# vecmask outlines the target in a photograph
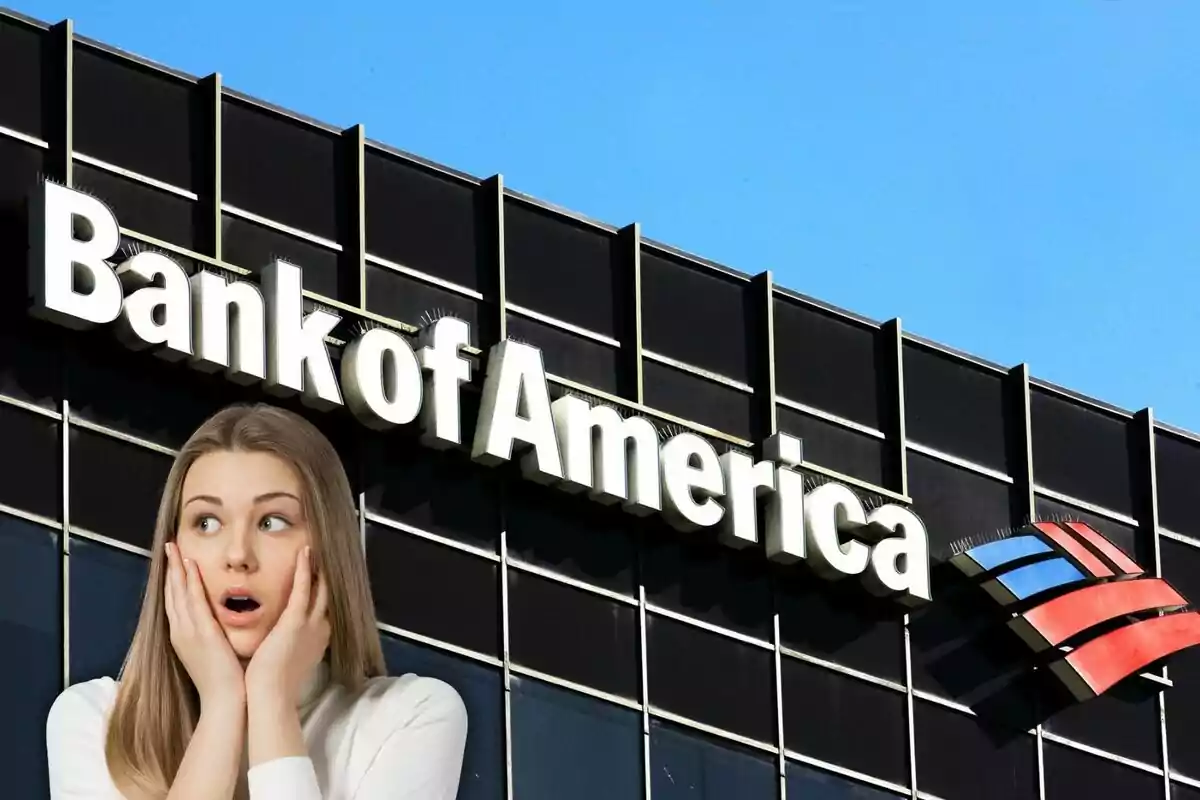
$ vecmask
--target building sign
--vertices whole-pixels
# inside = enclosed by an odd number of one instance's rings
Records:
[[[30,202],[30,290],[34,315],[77,330],[110,325],[124,343],[244,384],[259,383],[276,395],[295,394],[316,408],[348,407],[363,424],[378,430],[417,422],[425,445],[442,448],[464,445],[459,390],[471,377],[471,363],[461,352],[470,340],[468,324],[457,318],[442,318],[421,332],[415,349],[399,332],[380,327],[368,330],[347,345],[337,371],[325,340],[341,319],[325,309],[305,312],[300,268],[279,260],[263,269],[258,284],[201,271],[189,277],[181,265],[160,252],[141,252],[112,267],[120,237],[117,220],[107,206],[92,196],[46,181],[38,187]],[[639,515],[660,514],[681,531],[715,527],[728,545],[741,548],[764,540],[767,557],[785,563],[804,560],[828,580],[858,575],[870,591],[914,605],[931,599],[927,533],[920,519],[906,507],[890,504],[867,510],[849,487],[832,481],[805,493],[800,440],[781,432],[764,443],[762,461],[740,452],[719,453],[701,436],[685,431],[660,443],[655,423],[572,395],[551,400],[540,349],[505,340],[494,346],[488,357],[480,415],[468,447],[474,460],[493,465],[519,458],[523,476]]]
[[[1004,611],[1008,625],[1038,654],[1050,654],[1049,667],[1078,700],[1086,699],[1102,694],[1118,682],[1180,650],[1200,643],[1200,613],[1188,609],[1188,601],[1164,580],[1144,575],[1144,570],[1098,531],[1082,522],[1039,522],[1014,531],[1008,537],[972,547],[953,557],[950,561],[967,576],[977,579]]]

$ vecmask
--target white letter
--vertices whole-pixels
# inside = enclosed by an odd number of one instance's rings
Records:
[[[442,449],[462,443],[461,428],[460,385],[470,380],[471,362],[461,355],[461,351],[470,341],[469,325],[463,320],[451,317],[441,317],[429,328],[422,330],[419,339],[418,359],[422,367],[430,372],[426,393],[432,397],[432,402],[425,403],[422,412],[422,443],[433,448]]]
[[[483,463],[492,465],[512,458],[514,440],[532,445],[533,449],[522,460],[522,469],[525,476],[540,483],[550,483],[562,478],[561,464],[540,349],[506,339],[493,347],[488,360],[479,420],[474,439],[472,457]]]
[[[779,563],[789,564],[806,557],[804,518],[804,476],[781,464],[776,469],[776,490],[767,501],[766,512],[766,556]]]
[[[900,603],[915,605],[931,600],[927,532],[921,520],[910,509],[889,503],[874,510],[867,517],[868,522],[881,524],[899,535],[894,538],[887,538],[877,544],[872,554],[872,569],[863,578],[869,590],[879,595],[901,592]]]
[[[422,378],[420,365],[408,342],[399,334],[383,328],[371,329],[347,346],[342,358],[341,371],[347,405],[363,424],[374,429],[385,429],[392,426],[407,424],[417,417],[422,401]]]
[[[270,321],[269,330],[267,390],[278,395],[301,392],[304,404],[319,408],[341,405],[342,399],[325,340],[340,320],[339,316],[320,310],[303,314],[302,273],[299,267],[277,260],[261,272],[261,284],[264,290]]]
[[[165,255],[155,252],[142,252],[123,262],[115,272],[126,290],[131,292],[124,301],[122,316],[118,322],[117,336],[131,349],[139,350],[149,346],[164,345],[156,354],[168,360],[176,360],[191,355],[191,300],[188,276],[181,266]],[[161,279],[162,286],[153,285],[156,279]]]
[[[249,384],[266,378],[266,351],[264,299],[258,287],[245,281],[226,282],[225,278],[208,271],[200,271],[189,278],[192,287],[194,354],[190,365],[203,373],[224,369],[229,380],[239,384]]]
[[[816,488],[806,496],[804,514],[806,531],[811,552],[811,562],[814,569],[820,576],[830,580],[861,573],[866,569],[870,556],[870,549],[862,542],[852,539],[843,542],[839,532],[842,527],[848,524],[866,524],[865,510],[857,496],[846,486],[836,483],[828,483]]]
[[[725,513],[723,507],[713,499],[724,493],[724,478],[718,456],[712,445],[700,436],[690,433],[680,433],[664,444],[661,449],[660,461],[665,503],[665,516],[670,524],[683,531],[716,525]]]
[[[739,548],[758,542],[757,498],[767,492],[775,489],[775,466],[769,461],[755,462],[750,456],[743,453],[730,451],[723,454],[720,458],[728,498],[727,511],[723,519],[721,529],[721,539],[727,545]]]
[[[608,406],[592,406],[583,398],[567,395],[553,402],[552,410],[563,457],[565,476],[561,488],[571,492],[588,490],[591,498],[605,505],[622,500],[624,509],[630,513],[643,516],[662,508],[659,466],[659,447],[657,429],[648,419],[634,416],[624,419],[617,410]]]
[[[117,220],[105,204],[90,196],[45,180],[30,201],[29,227],[29,291],[32,301],[31,314],[78,331],[114,321],[121,314],[122,290],[118,279],[105,261],[117,251],[120,236]]]

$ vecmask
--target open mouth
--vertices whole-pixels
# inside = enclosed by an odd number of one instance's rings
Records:
[[[259,603],[251,597],[243,595],[231,595],[224,599],[223,604],[227,609],[235,613],[246,613],[251,612],[259,608]]]

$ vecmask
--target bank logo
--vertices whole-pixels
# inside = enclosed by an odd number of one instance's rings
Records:
[[[1164,580],[1146,575],[1144,569],[1095,529],[1082,522],[1039,522],[1018,530],[1006,538],[965,549],[950,560],[964,574],[981,582],[982,588],[1012,615],[1007,624],[1038,654],[1048,660],[1049,667],[1078,700],[1084,700],[1101,694],[1123,679],[1184,648],[1200,644],[1200,613],[1190,608],[1187,600]]]

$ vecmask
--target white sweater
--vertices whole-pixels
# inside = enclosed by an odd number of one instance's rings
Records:
[[[310,681],[301,710],[302,729],[310,757],[284,757],[257,765],[246,773],[251,800],[453,800],[457,794],[467,727],[466,708],[455,690],[439,680],[411,675],[373,679],[356,695],[328,682],[324,668]],[[104,754],[107,719],[119,685],[112,678],[100,678],[73,685],[59,695],[49,713],[46,732],[51,800],[114,800],[121,797],[110,778]]]

